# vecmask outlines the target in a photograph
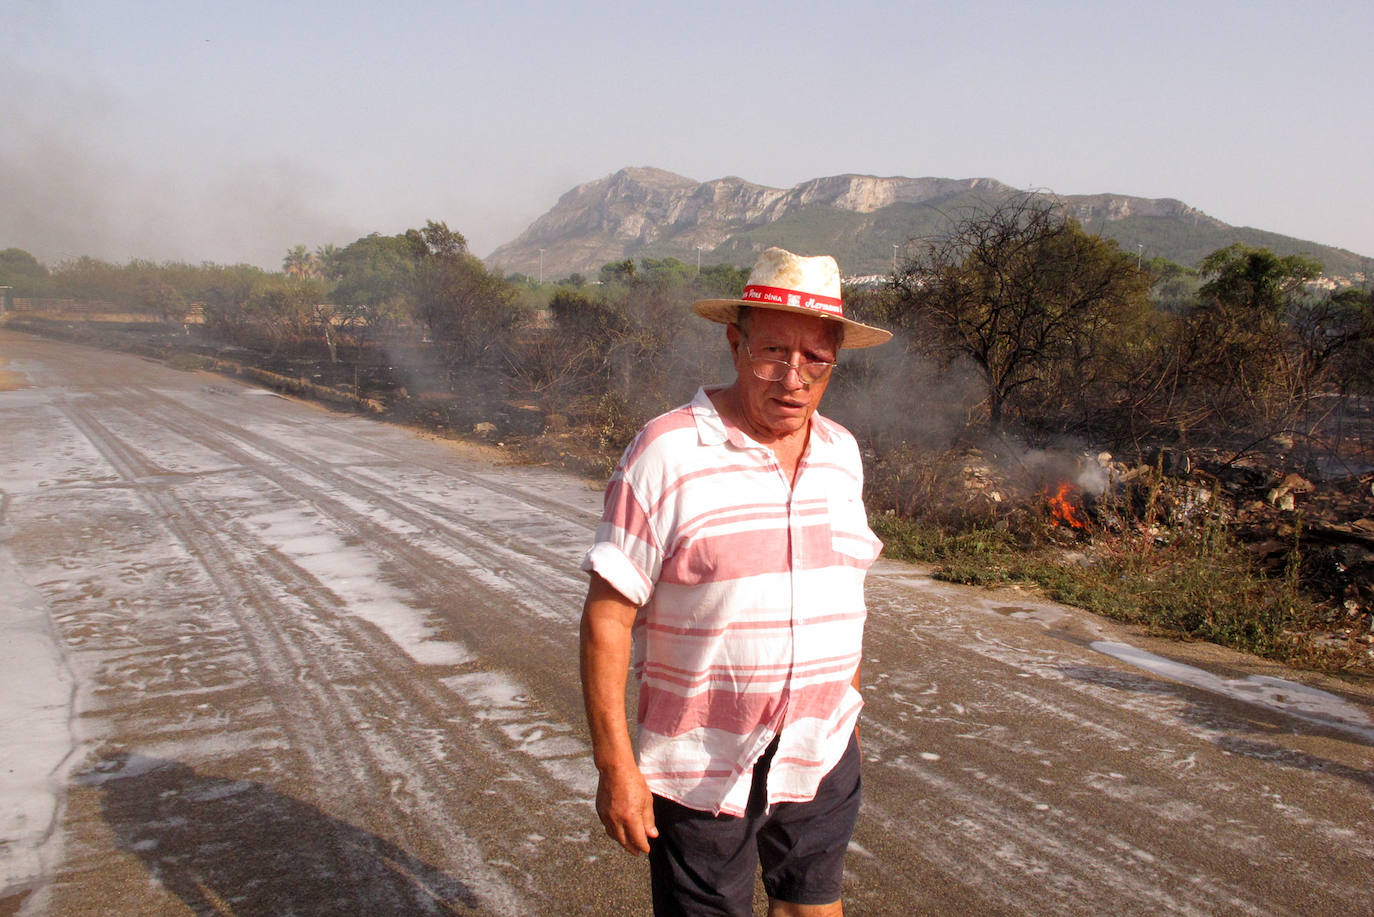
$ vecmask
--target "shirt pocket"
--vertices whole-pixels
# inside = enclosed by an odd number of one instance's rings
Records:
[[[882,543],[868,526],[866,510],[862,500],[842,495],[831,494],[828,498],[829,521],[832,551],[841,556],[841,560],[857,561],[864,567],[871,565],[882,549]]]

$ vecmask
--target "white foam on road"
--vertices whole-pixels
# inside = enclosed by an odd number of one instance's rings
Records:
[[[447,666],[463,664],[472,658],[471,652],[454,640],[436,639],[434,626],[410,595],[389,585],[382,573],[376,556],[364,546],[349,546],[317,516],[297,508],[258,514],[250,520],[258,537],[275,548],[312,576],[340,602],[340,610],[372,623],[418,664]]]
[[[589,799],[596,793],[596,779],[589,746],[574,734],[574,730],[537,706],[534,694],[521,682],[501,672],[476,672],[444,678],[442,683],[470,706],[478,719],[493,722],[520,753],[531,756],[553,778],[572,792],[574,798]]]
[[[62,776],[60,772],[74,745],[71,727],[74,682],[50,623],[50,612],[42,596],[22,579],[7,549],[0,547],[0,697],[5,701],[0,706],[0,892],[50,874],[56,840],[54,828],[61,797]]]
[[[1329,692],[1283,679],[1266,676],[1252,675],[1244,679],[1225,679],[1199,668],[1165,658],[1125,644],[1099,641],[1091,644],[1094,650],[1168,679],[1241,701],[1263,706],[1308,721],[1355,734],[1374,744],[1374,725],[1364,710]]]

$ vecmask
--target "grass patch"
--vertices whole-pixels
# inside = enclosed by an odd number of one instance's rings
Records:
[[[936,578],[968,585],[990,586],[1027,581],[1022,571],[1024,550],[1008,532],[992,528],[975,528],[952,534],[936,526],[903,519],[895,515],[882,514],[870,516],[871,529],[885,542],[885,556],[894,559],[934,564]]]
[[[1016,583],[1033,585],[1050,599],[1172,636],[1204,640],[1280,661],[1328,671],[1346,670],[1355,658],[1351,651],[1319,644],[1310,634],[1321,617],[1321,608],[1298,590],[1296,549],[1284,577],[1267,577],[1256,571],[1250,555],[1219,522],[1205,522],[1172,530],[1139,531],[1125,534],[1097,533],[1089,543],[1069,553],[1051,543],[1030,544],[996,528],[949,534],[930,525],[912,522],[892,515],[874,515],[871,528],[885,541],[887,557],[934,565],[934,578],[964,584],[990,586]]]
[[[176,352],[167,358],[165,362],[169,367],[182,371],[192,371],[203,370],[211,368],[211,361],[198,354],[186,352]]]

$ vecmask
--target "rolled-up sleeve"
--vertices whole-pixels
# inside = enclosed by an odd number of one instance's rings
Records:
[[[644,605],[652,593],[653,583],[616,544],[599,541],[585,554],[581,567],[584,571],[597,573],[626,598],[638,606]]]
[[[660,542],[649,515],[622,467],[612,478],[606,490],[603,514],[597,529],[593,545],[584,557],[582,569],[599,575],[630,601],[641,606],[648,601],[661,571],[664,557]]]

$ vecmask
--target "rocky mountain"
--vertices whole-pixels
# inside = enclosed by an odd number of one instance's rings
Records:
[[[1017,192],[1014,188],[990,178],[959,179],[887,177],[848,174],[814,179],[783,190],[728,177],[701,183],[663,170],[644,167],[623,169],[610,176],[575,187],[514,240],[496,249],[485,261],[509,273],[540,274],[548,280],[577,272],[594,277],[604,263],[628,259],[675,257],[688,262],[751,264],[758,251],[775,244],[798,251],[835,253],[846,276],[889,272],[894,257],[913,240],[940,234],[961,210]],[[1191,265],[1215,249],[1239,241],[1268,247],[1282,254],[1300,252],[1321,258],[1329,275],[1349,275],[1363,269],[1362,259],[1353,253],[1263,231],[1230,226],[1178,200],[1099,194],[1056,197],[1087,230],[1116,239],[1123,249]]]

